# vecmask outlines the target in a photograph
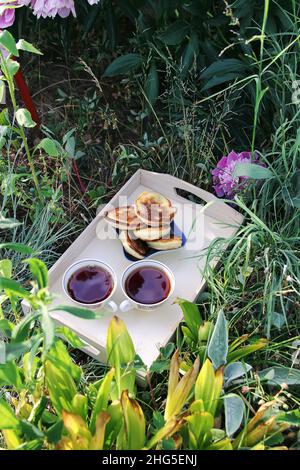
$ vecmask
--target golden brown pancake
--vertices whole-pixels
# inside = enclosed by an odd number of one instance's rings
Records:
[[[170,250],[174,249],[179,248],[182,246],[182,238],[177,236],[172,236],[169,238],[163,238],[155,240],[149,241],[146,243],[152,248],[158,250]]]
[[[139,239],[147,241],[156,240],[161,238],[168,237],[170,232],[170,225],[169,225],[159,227],[151,226],[138,228],[134,230],[134,236]]]
[[[138,239],[134,239],[130,237],[128,232],[126,231],[121,231],[119,235],[119,237],[126,252],[134,257],[138,259],[144,259],[147,253],[148,249],[147,244],[143,241]]]
[[[156,226],[169,225],[173,219],[176,212],[176,209],[172,207],[171,202],[165,197],[161,194],[147,191],[145,191],[136,199],[135,204],[135,212],[138,217],[144,224],[152,226]]]
[[[105,216],[105,220],[113,226],[121,230],[125,230],[134,229],[142,225],[140,219],[136,216],[134,206],[122,206],[111,210],[107,212]]]

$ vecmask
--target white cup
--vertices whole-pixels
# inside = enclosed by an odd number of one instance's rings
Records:
[[[175,279],[174,275],[170,269],[164,264],[158,261],[150,260],[142,260],[133,263],[128,267],[126,269],[123,273],[121,281],[121,286],[126,299],[121,303],[119,307],[122,312],[124,312],[135,309],[142,310],[153,310],[159,307],[164,303],[170,298],[174,291],[175,285]],[[156,268],[164,272],[167,276],[170,282],[170,290],[167,297],[161,301],[153,304],[145,304],[138,302],[134,300],[127,294],[125,285],[128,277],[131,273],[143,267],[151,267]]]
[[[74,263],[68,267],[64,274],[62,281],[62,287],[65,294],[72,302],[82,307],[99,310],[105,307],[105,308],[114,313],[118,310],[118,306],[114,301],[110,300],[114,294],[116,289],[117,283],[117,278],[115,273],[113,269],[107,264],[98,260],[92,259],[84,259]],[[71,277],[75,272],[84,267],[97,267],[101,268],[106,271],[112,276],[113,282],[113,288],[109,296],[100,302],[94,303],[86,303],[80,302],[72,298],[68,291],[68,283]]]

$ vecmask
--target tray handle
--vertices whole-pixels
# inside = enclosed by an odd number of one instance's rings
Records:
[[[201,188],[195,186],[185,181],[171,175],[164,174],[163,176],[169,186],[178,198],[177,188],[188,192],[198,197],[203,200],[207,204],[203,207],[206,214],[220,221],[227,223],[234,223],[239,225],[243,222],[243,218],[242,214],[241,214],[231,207],[221,199],[218,198],[209,192]]]

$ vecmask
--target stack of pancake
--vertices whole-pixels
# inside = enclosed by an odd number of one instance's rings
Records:
[[[105,216],[106,221],[119,230],[119,238],[126,252],[137,259],[143,259],[147,254],[150,248],[157,250],[169,250],[182,247],[182,238],[171,233],[171,224],[175,216],[176,210],[168,199],[161,194],[147,191],[140,194],[132,206],[124,206],[113,209],[107,212]]]

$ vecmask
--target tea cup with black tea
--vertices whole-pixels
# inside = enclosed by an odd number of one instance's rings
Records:
[[[117,278],[113,269],[107,264],[101,261],[94,259],[84,259],[74,263],[68,267],[64,274],[62,282],[65,295],[73,302],[80,306],[93,309],[99,309],[104,307],[114,313],[118,308],[116,303],[111,299],[116,290],[117,282]]]
[[[141,260],[130,265],[124,272],[122,276],[121,285],[124,294],[126,298],[120,305],[120,311],[125,312],[133,309],[146,310],[152,310],[160,306],[167,301],[174,292],[175,284],[175,277],[171,270],[164,264],[158,261],[150,260]]]

